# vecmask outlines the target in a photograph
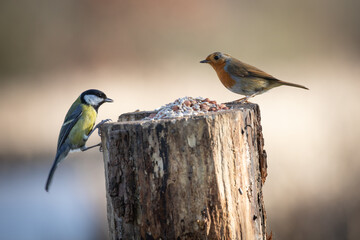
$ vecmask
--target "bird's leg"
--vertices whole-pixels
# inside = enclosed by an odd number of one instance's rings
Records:
[[[255,94],[248,96],[246,96],[243,98],[236,100],[235,101],[235,102],[239,102],[240,104],[244,103],[248,103],[248,99],[256,95],[253,95]]]
[[[102,125],[107,122],[112,120],[110,119],[106,119],[104,120],[103,120],[96,125],[89,134],[88,134],[86,139],[88,139],[92,133]],[[86,151],[92,148],[97,147],[99,146],[100,148],[100,152],[101,150],[101,143],[88,147],[84,146],[85,147],[81,148],[81,151]],[[99,134],[100,136],[100,131]]]
[[[86,139],[88,139],[93,132],[97,129],[103,124],[109,121],[111,121],[111,119],[106,119],[104,120],[103,120],[96,125],[89,134],[88,134]],[[88,147],[84,146],[85,147],[81,148],[81,151],[86,151],[95,147],[99,147],[98,146],[100,147],[100,152],[101,150],[101,143]],[[100,131],[99,134],[100,136]]]
[[[249,99],[256,96],[256,95],[260,93],[261,92],[257,92],[249,96],[247,96],[245,97],[237,100],[234,102],[247,103],[248,102],[248,98]]]
[[[247,101],[247,97],[247,96],[234,101],[235,102],[242,102],[243,100]]]
[[[107,119],[103,120],[96,125],[88,135],[89,138],[91,134],[98,128],[105,123],[109,121],[111,121],[111,119]],[[98,132],[98,133],[100,137],[100,132]]]
[[[83,151],[82,152],[86,151],[95,147],[98,147],[98,145],[101,149],[101,143],[88,147],[85,147],[85,146],[79,150]]]

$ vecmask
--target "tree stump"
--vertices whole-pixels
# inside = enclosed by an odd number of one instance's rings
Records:
[[[116,123],[104,124],[101,128],[102,143],[105,169],[107,197],[107,205],[110,239],[240,239],[266,239],[266,217],[262,189],[267,174],[266,154],[264,150],[259,107],[255,104],[241,104],[227,103],[233,109],[209,113],[204,115],[160,120],[140,120],[154,112],[138,112],[123,114]]]

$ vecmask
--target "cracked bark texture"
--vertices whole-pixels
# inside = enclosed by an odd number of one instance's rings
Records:
[[[262,189],[267,173],[266,154],[264,150],[259,108],[256,104],[241,104],[227,103],[234,109],[210,113],[205,115],[152,121],[140,120],[152,112],[138,112],[123,114],[116,123],[105,124],[101,127],[102,143],[105,168],[108,218],[110,239],[254,239],[266,239],[266,217]]]

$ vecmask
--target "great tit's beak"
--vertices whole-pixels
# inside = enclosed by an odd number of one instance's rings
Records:
[[[210,61],[205,59],[205,60],[200,61],[200,63],[209,63]]]
[[[108,102],[113,102],[113,100],[109,98],[107,98],[103,101]]]

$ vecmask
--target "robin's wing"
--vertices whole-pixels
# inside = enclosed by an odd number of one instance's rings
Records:
[[[274,77],[255,67],[248,64],[242,62],[236,59],[232,59],[231,63],[229,64],[227,68],[229,73],[232,73],[236,75],[236,76],[245,77],[254,77],[267,79],[272,80],[279,80]]]
[[[61,129],[60,132],[58,140],[57,149],[60,149],[61,145],[65,142],[65,140],[69,134],[71,130],[77,122],[81,116],[82,114],[82,108],[80,104],[69,113],[67,114]]]

